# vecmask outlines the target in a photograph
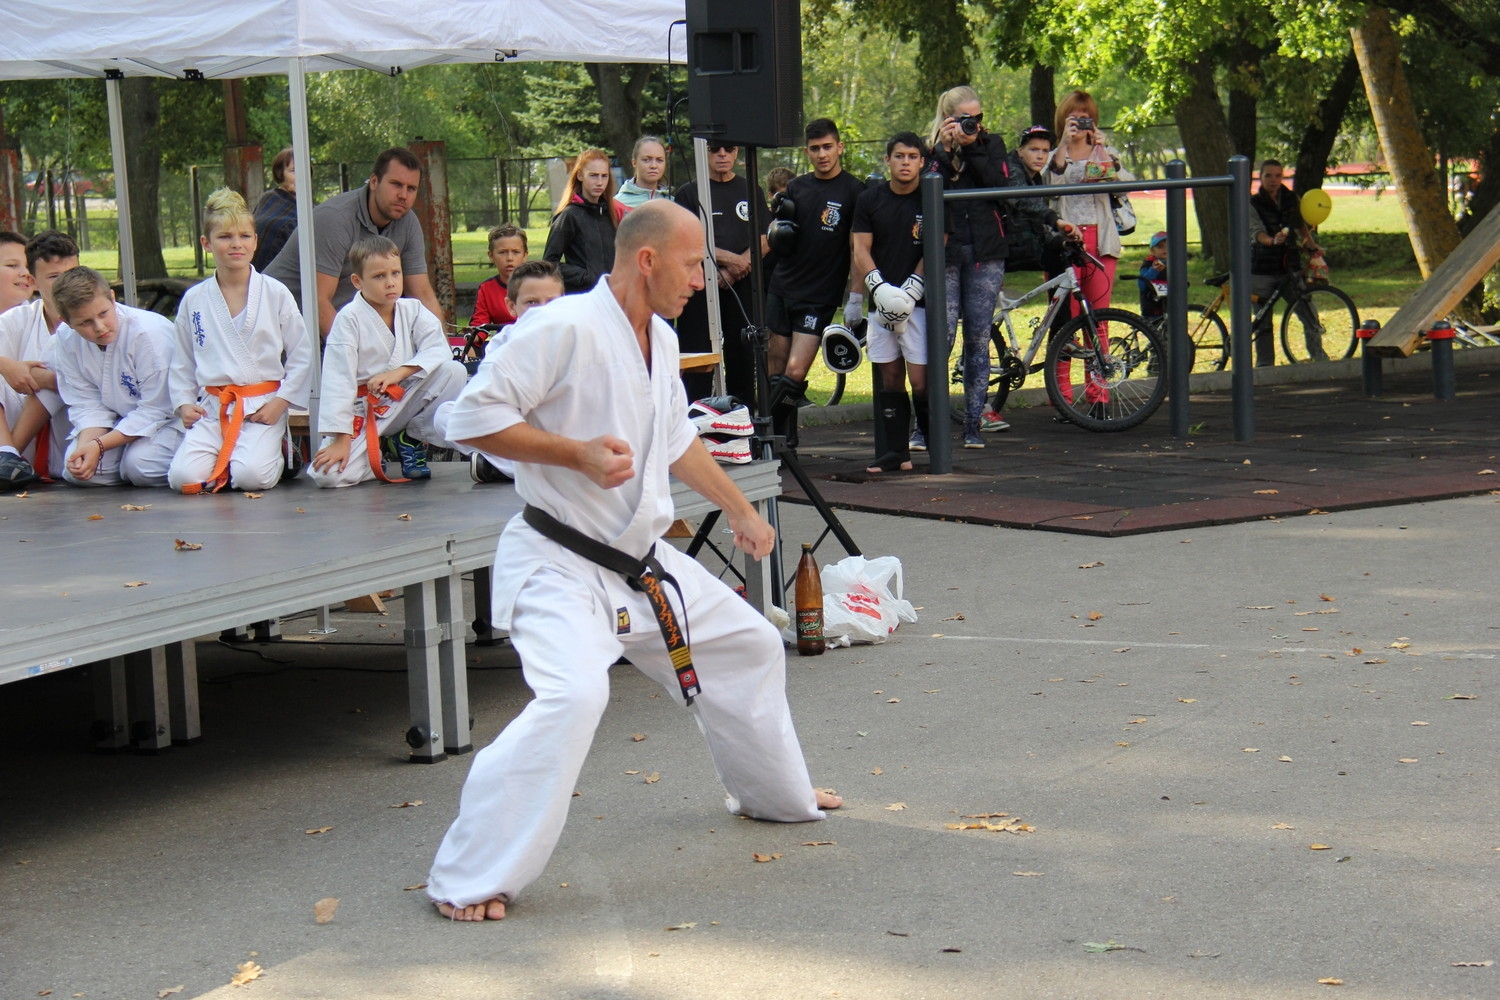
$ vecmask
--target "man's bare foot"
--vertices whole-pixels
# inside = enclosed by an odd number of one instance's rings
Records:
[[[454,921],[470,921],[503,920],[506,912],[506,899],[502,895],[481,903],[460,907],[444,902],[435,902],[434,904],[438,912],[444,917]]]
[[[844,801],[842,797],[836,794],[832,790],[820,789],[815,789],[818,808],[826,810],[834,810],[840,808]]]

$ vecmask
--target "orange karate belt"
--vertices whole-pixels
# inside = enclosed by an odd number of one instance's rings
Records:
[[[51,429],[50,418],[43,424],[35,439],[33,468],[38,474],[40,481],[44,483],[52,483],[48,469],[50,462],[50,441]]]
[[[281,383],[277,380],[247,385],[206,386],[206,391],[219,400],[219,423],[222,434],[221,449],[208,481],[196,484],[185,484],[182,488],[182,494],[189,495],[218,492],[229,483],[228,466],[244,420],[244,400],[273,393],[279,390]],[[233,405],[233,414],[229,412]]]
[[[408,483],[409,479],[398,476],[393,478],[387,475],[384,469],[377,424],[378,418],[386,415],[390,409],[389,404],[375,402],[383,396],[393,401],[401,401],[405,391],[399,384],[392,384],[381,393],[372,393],[365,383],[358,387],[357,398],[366,398],[366,415],[354,417],[353,434],[355,438],[363,436],[370,467],[377,478],[386,483]]]

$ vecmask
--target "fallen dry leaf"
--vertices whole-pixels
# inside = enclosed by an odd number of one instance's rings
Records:
[[[643,741],[647,738],[646,734],[640,733],[634,733],[630,736],[633,742],[639,742]]]
[[[1319,984],[1333,986],[1340,986],[1344,984],[1343,980],[1339,978],[1329,977],[1321,978],[1317,981]]]
[[[1371,665],[1388,663],[1388,661],[1382,658],[1372,658],[1361,661],[1364,664]]]
[[[1260,748],[1246,747],[1242,748],[1241,752],[1248,753],[1256,753],[1260,752]]]
[[[755,862],[760,863],[764,863],[781,858],[783,856],[779,853],[763,854],[756,852],[752,852],[752,857]]]
[[[1491,469],[1483,469],[1476,473],[1478,475],[1492,475],[1496,474],[1495,470]]]
[[[1293,762],[1293,759],[1288,756],[1278,756],[1278,761],[1285,762]]]
[[[1006,832],[1018,834],[1034,832],[1035,828],[1017,818],[999,820],[993,823],[982,821],[969,823],[945,824],[946,829],[959,831],[976,830],[982,830],[990,832]]]
[[[900,703],[900,698],[892,698],[887,700],[887,704],[896,704]]]
[[[325,833],[332,830],[334,826],[326,826],[322,827],[305,830],[305,834],[310,835],[317,835]]]
[[[178,551],[194,551],[202,549],[202,544],[190,542],[182,539],[175,539],[175,549]]]
[[[412,517],[408,514],[400,514],[397,519],[407,521],[411,521]]]
[[[300,514],[306,512],[304,508],[297,507],[299,508],[295,508],[295,512]]]
[[[403,891],[414,891],[426,888],[428,884],[426,882],[403,887]]]
[[[126,588],[133,588],[142,587],[148,585],[147,581],[131,581],[133,582],[128,582],[123,585]]]
[[[332,897],[326,897],[314,903],[314,912],[315,922],[320,925],[329,923],[333,920],[339,905],[339,899]]]
[[[142,505],[132,504],[124,504],[120,506],[120,510],[131,511],[143,511],[149,509],[153,505],[149,504]]]
[[[1412,726],[1427,726],[1431,723],[1424,721],[1417,720],[1409,724]]]
[[[666,931],[676,931],[689,930],[697,926],[696,922],[686,922],[675,925],[672,925],[665,928]]]
[[[1410,644],[1409,642],[1391,642],[1387,648],[1400,649],[1404,649],[1409,648]]]
[[[1283,822],[1279,822],[1272,825],[1270,829],[1283,830],[1291,830],[1296,828],[1289,824]]]
[[[1331,849],[1329,845],[1314,843],[1309,845],[1310,850],[1318,851]]]
[[[1122,653],[1131,651],[1131,647],[1123,647],[1112,650],[1116,653]]]
[[[1244,459],[1241,464],[1244,465],[1251,465],[1252,463],[1250,459]]]
[[[1095,611],[1090,611],[1087,616],[1089,621],[1096,621],[1101,620],[1104,616],[1101,612]]]
[[[1449,696],[1444,700],[1477,700],[1480,696],[1472,694],[1460,694],[1456,693]]]
[[[944,953],[961,953],[962,949],[955,947],[945,947],[940,950]]]
[[[1279,494],[1279,490],[1275,489],[1262,489],[1253,491],[1257,495],[1275,495]]]
[[[882,768],[878,766],[874,768],[869,772],[873,775],[880,775],[884,773]]]
[[[1274,608],[1274,606],[1244,606],[1243,610],[1244,609],[1249,610],[1270,610]]]
[[[802,842],[801,846],[817,847],[824,846],[832,846],[837,844],[837,841],[816,841]]]
[[[163,989],[158,991],[157,996],[158,1000],[163,1000],[167,997],[183,991],[186,986],[180,985],[174,988]]]
[[[1415,758],[1401,758],[1397,761],[1404,764],[1414,763],[1419,762],[1419,759]]]
[[[238,965],[236,974],[231,978],[231,984],[235,986],[243,986],[258,978],[264,973],[264,969],[251,959]]]
[[[1045,872],[1029,871],[1013,871],[1011,874],[1018,877],[1037,877],[1044,876]]]
[[[1080,515],[1070,518],[1076,520],[1090,520],[1095,517],[1092,515]]]
[[[642,772],[639,770],[628,770],[623,773],[630,775],[637,775]]]
[[[243,494],[244,498],[252,500],[263,498],[263,493],[255,492],[245,492]]]
[[[1452,967],[1469,968],[1478,968],[1489,967],[1494,964],[1493,960],[1484,960],[1486,961],[1468,962],[1456,962],[1450,963]]]
[[[1101,561],[1096,561],[1090,563],[1079,565],[1079,569],[1085,569],[1101,567],[1105,564]]]
[[[1338,599],[1334,597],[1326,594],[1319,594],[1320,600],[1327,602],[1333,602]]]
[[[905,802],[893,802],[884,807],[887,811],[901,811],[906,809],[907,807]]]
[[[660,776],[659,772],[652,772],[651,774],[646,776],[643,780],[645,784],[653,784],[660,781]]]
[[[424,800],[410,800],[390,805],[390,808],[395,808],[399,809],[404,808],[410,808],[422,805]]]
[[[1144,717],[1134,719],[1130,720],[1127,724],[1135,725],[1136,724],[1143,724],[1147,722],[1147,719]]]
[[[1195,703],[1197,699],[1193,698],[1178,698],[1177,700],[1181,703],[1188,704]]]
[[[105,515],[99,514],[92,514],[87,519],[91,521],[103,520]]]
[[[965,616],[961,613],[957,613],[954,615],[940,620],[945,621],[962,621],[966,620]]]

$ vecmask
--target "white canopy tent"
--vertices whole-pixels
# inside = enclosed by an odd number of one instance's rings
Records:
[[[359,68],[392,75],[421,66],[509,61],[681,62],[686,51],[685,0],[450,0],[417,6],[362,0],[78,0],[72,3],[7,0],[7,30],[0,34],[0,79],[103,78],[106,85],[120,232],[120,277],[128,303],[136,300],[136,289],[119,84],[123,76],[155,76],[185,79],[228,79],[261,75],[288,75],[295,169],[298,177],[312,177],[308,133],[306,73]],[[310,183],[296,190],[303,316],[313,343],[319,342]],[[315,380],[312,419],[316,428],[317,406]]]

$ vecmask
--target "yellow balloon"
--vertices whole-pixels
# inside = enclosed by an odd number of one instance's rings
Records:
[[[1303,194],[1300,204],[1300,210],[1304,221],[1310,226],[1317,226],[1327,219],[1333,206],[1332,199],[1323,189],[1311,189]]]

